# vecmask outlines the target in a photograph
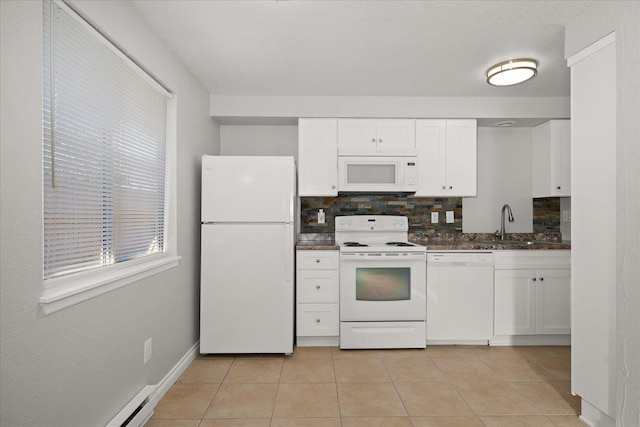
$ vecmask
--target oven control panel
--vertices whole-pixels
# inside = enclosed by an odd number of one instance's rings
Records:
[[[352,216],[337,216],[335,219],[335,227],[336,231],[408,231],[408,221],[406,217],[400,216],[376,215],[354,215]]]
[[[376,260],[386,262],[391,262],[395,261],[404,262],[413,261],[417,260],[421,262],[426,262],[427,258],[426,251],[414,252],[380,252],[376,251],[374,252],[340,252],[340,258],[341,262],[348,261],[363,261]]]

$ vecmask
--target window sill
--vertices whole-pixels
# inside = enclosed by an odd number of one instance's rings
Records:
[[[108,268],[108,271],[93,271],[45,281],[46,285],[51,287],[44,290],[39,300],[40,305],[45,316],[128,285],[177,266],[181,257],[164,255],[158,258],[134,264],[126,267]]]

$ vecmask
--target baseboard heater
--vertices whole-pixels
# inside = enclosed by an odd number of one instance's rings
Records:
[[[145,425],[145,424],[153,414],[153,410],[150,403],[150,396],[156,386],[148,385],[143,388],[110,422],[105,427],[140,427]]]

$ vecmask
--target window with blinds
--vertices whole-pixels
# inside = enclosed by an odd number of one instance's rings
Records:
[[[165,252],[165,184],[168,92],[64,4],[47,1],[44,6],[43,184],[44,279],[124,262]]]

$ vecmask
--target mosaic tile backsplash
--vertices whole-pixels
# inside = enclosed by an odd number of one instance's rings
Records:
[[[533,198],[533,233],[561,233],[561,215],[560,198],[554,197],[550,197],[546,198]]]
[[[409,217],[409,233],[417,233],[429,235],[451,233],[462,233],[462,198],[417,198],[409,194],[342,194],[336,197],[301,197],[301,216],[300,233],[334,233],[334,216],[345,215],[400,215]],[[533,233],[560,234],[560,198],[538,198],[533,200]],[[324,210],[326,219],[325,224],[317,224],[317,213],[320,208]],[[445,222],[445,211],[454,211],[454,223],[449,224]],[[439,212],[439,220],[438,224],[432,224],[430,218],[430,212]]]
[[[301,198],[301,216],[300,233],[334,233],[334,217],[342,215],[394,215],[407,216],[409,220],[409,233],[424,233],[429,234],[462,232],[462,198],[417,198],[409,194],[368,194],[359,193],[355,194],[342,194],[336,197],[307,197]],[[317,224],[317,209],[324,209],[326,219],[325,224]],[[445,211],[454,211],[454,223],[445,223]],[[430,218],[430,212],[439,212],[439,220],[438,224],[432,224]]]

